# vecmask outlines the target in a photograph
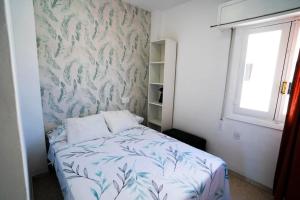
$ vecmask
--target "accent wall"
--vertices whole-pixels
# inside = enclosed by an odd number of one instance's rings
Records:
[[[118,0],[50,0],[34,0],[39,65],[44,123],[47,131],[61,123],[63,119],[73,117],[84,116],[97,113],[104,110],[112,110],[127,109],[141,116],[146,116],[148,71],[151,13]]]

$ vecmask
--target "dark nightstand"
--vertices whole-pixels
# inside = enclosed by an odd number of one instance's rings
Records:
[[[198,137],[189,133],[176,129],[170,129],[162,132],[167,135],[180,141],[190,145],[201,150],[206,151],[206,140],[200,137]]]

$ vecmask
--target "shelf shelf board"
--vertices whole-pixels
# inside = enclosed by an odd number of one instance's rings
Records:
[[[166,62],[162,61],[153,61],[155,62],[150,62],[150,64],[164,64]]]
[[[163,39],[161,40],[150,41],[152,42],[150,43],[159,44],[165,44],[165,41],[167,40]]]
[[[150,84],[150,85],[154,85],[163,86],[163,83],[161,83],[155,82],[156,83],[153,82],[151,83]]]
[[[156,102],[149,102],[149,104],[157,106],[162,107],[162,103]]]
[[[161,120],[157,119],[148,119],[148,122],[155,125],[160,126],[161,126]]]

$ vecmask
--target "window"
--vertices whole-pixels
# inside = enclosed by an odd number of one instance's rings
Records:
[[[300,33],[298,20],[289,21],[245,27],[235,29],[233,33],[232,49],[230,61],[229,85],[227,93],[225,113],[227,117],[233,119],[270,127],[275,128],[282,129],[287,109],[289,97],[289,89],[291,86],[296,63],[300,46]]]

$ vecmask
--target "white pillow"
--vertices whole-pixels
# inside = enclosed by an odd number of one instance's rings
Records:
[[[110,133],[108,129],[102,114],[96,114],[98,115],[94,115],[82,118],[71,118],[67,119],[65,123],[67,135],[67,139],[69,144],[74,144],[86,141],[97,139],[103,137],[111,136],[110,135]]]
[[[64,124],[62,125],[60,125],[56,128],[48,132],[47,133],[47,134],[49,141],[50,144],[54,144],[54,143],[63,141],[67,141],[67,135],[66,133]]]
[[[132,113],[131,113],[134,117],[136,121],[140,124],[143,123],[144,119],[143,117],[136,115]]]
[[[103,112],[104,117],[109,129],[113,133],[117,133],[133,128],[138,126],[139,125],[137,121],[133,115],[127,110],[122,110],[124,111],[111,111]]]

